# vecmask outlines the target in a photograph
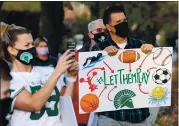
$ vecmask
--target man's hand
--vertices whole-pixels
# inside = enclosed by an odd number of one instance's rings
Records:
[[[150,54],[152,52],[153,46],[152,44],[143,44],[141,47],[141,51],[146,54]]]
[[[109,46],[107,47],[103,50],[107,52],[109,56],[115,56],[117,54],[118,50],[115,46]]]

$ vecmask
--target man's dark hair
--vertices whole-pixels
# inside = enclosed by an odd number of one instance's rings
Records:
[[[123,6],[112,6],[110,7],[104,11],[103,17],[103,21],[104,25],[109,24],[111,14],[114,13],[122,12],[126,15],[125,11]]]
[[[0,59],[0,79],[5,80],[6,80],[10,81],[12,78],[12,76],[10,74],[10,70],[9,66],[7,62],[1,58]]]

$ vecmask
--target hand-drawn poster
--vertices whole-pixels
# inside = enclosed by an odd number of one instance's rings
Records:
[[[163,47],[161,48],[154,48],[151,54],[147,54],[143,53],[140,49],[120,50],[118,52],[115,56],[109,56],[105,51],[83,52],[79,53],[79,64],[80,68],[79,75],[79,112],[82,113],[98,112],[107,111],[112,111],[122,109],[129,109],[149,107],[167,106],[171,106],[171,89],[172,67],[172,47]]]

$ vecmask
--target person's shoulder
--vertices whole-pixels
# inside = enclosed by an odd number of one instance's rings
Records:
[[[12,77],[12,79],[11,79],[9,84],[12,85],[19,85],[20,86],[25,83],[24,79],[26,79],[23,77],[26,77],[26,73],[24,72],[10,72],[10,73]]]
[[[58,58],[51,56],[49,56],[49,63],[51,63],[47,66],[52,67],[54,67],[55,68],[57,64],[58,60]]]
[[[134,42],[143,43],[144,45],[145,41],[144,40],[133,38],[135,37],[128,36],[130,37],[128,37],[131,42]]]
[[[143,44],[147,43],[143,40],[137,39],[132,37],[128,37],[129,41],[128,39],[129,45],[133,48],[140,48]]]
[[[33,72],[42,73],[46,73],[49,72],[47,73],[52,72],[54,71],[54,68],[49,66],[34,66],[33,68]]]
[[[20,78],[21,78],[20,72],[10,72],[11,77],[12,75],[12,80],[10,81],[14,81],[19,79]]]
[[[87,41],[83,44],[82,48],[77,51],[79,52],[86,52],[91,51],[89,49],[91,41],[89,40]]]
[[[57,58],[50,55],[49,58],[51,60],[57,61],[58,59]]]

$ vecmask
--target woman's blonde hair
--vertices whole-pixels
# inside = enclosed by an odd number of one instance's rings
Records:
[[[10,25],[3,22],[1,22],[0,25],[1,36],[0,37],[1,37],[0,42],[0,47],[2,51],[0,54],[1,54],[0,56],[5,58],[7,60],[11,62],[12,60],[10,55],[7,49],[10,45],[11,46],[13,47],[17,38],[15,37],[19,34],[22,34],[27,33],[27,34],[31,33],[30,31],[23,27],[14,25],[15,24]]]
[[[34,42],[34,46],[36,47],[42,42],[46,42],[48,45],[48,40],[44,37],[40,37],[36,38],[36,40]]]

